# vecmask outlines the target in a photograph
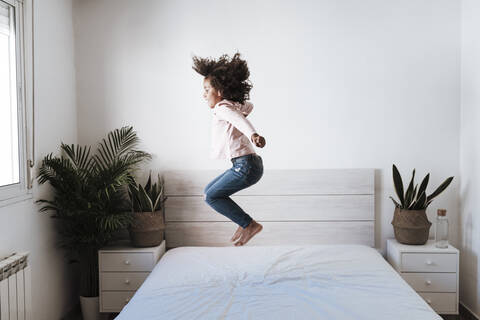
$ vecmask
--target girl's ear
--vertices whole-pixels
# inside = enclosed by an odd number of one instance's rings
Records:
[[[217,95],[218,97],[222,97],[222,93],[218,90],[217,91]]]

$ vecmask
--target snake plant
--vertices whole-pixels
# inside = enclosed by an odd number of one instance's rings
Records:
[[[140,184],[137,184],[134,178],[132,176],[132,183],[129,184],[128,189],[128,193],[133,211],[136,212],[154,212],[159,210],[163,208],[163,204],[167,199],[164,193],[164,179],[159,174],[157,182],[152,185],[151,172],[147,182],[144,187]]]
[[[427,174],[422,181],[419,188],[414,182],[415,174],[415,168],[413,171],[411,180],[405,192],[402,179],[397,167],[393,164],[392,170],[393,172],[393,180],[396,193],[399,199],[399,202],[390,196],[396,207],[397,208],[407,210],[421,210],[426,209],[433,199],[446,189],[454,178],[453,176],[448,178],[431,194],[427,196],[427,192],[426,190],[429,180],[430,174]]]

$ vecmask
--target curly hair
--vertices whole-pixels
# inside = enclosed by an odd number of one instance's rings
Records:
[[[236,52],[232,58],[225,54],[216,60],[211,58],[200,58],[196,56],[193,57],[193,69],[201,75],[210,80],[212,87],[221,92],[222,97],[229,100],[242,103],[249,99],[249,93],[252,87],[251,83],[248,79],[250,75],[246,60],[240,59],[240,53]]]

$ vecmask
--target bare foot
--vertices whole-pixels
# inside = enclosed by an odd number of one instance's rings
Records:
[[[254,220],[252,220],[252,222],[244,229],[243,230],[240,240],[235,243],[235,246],[240,246],[244,245],[255,235],[260,232],[263,228],[263,226]]]
[[[234,234],[230,241],[233,241],[231,242],[235,241],[241,236],[243,229],[240,225]]]

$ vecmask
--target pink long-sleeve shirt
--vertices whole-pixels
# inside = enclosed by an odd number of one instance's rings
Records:
[[[212,126],[211,137],[212,141],[210,158],[215,159],[229,159],[240,156],[255,153],[254,148],[250,140],[252,134],[257,132],[246,116],[253,110],[253,105],[250,101],[243,104],[224,99],[212,107]]]

